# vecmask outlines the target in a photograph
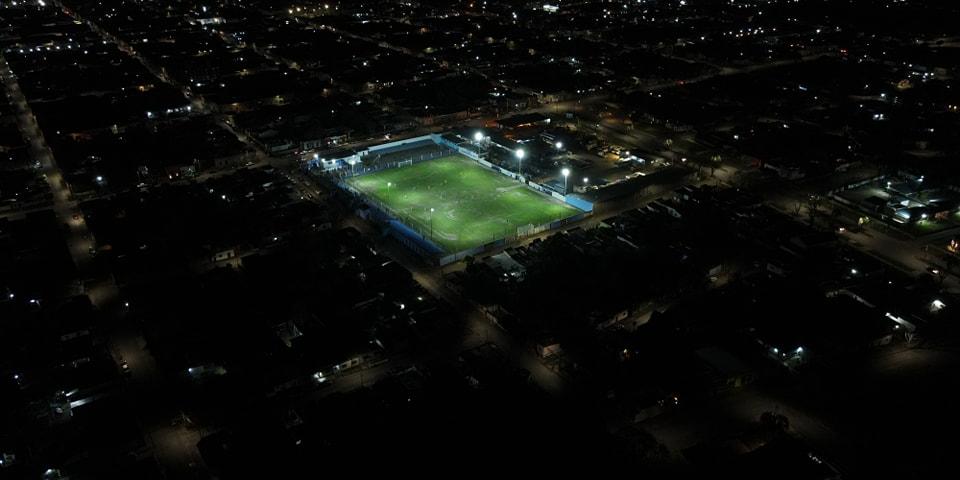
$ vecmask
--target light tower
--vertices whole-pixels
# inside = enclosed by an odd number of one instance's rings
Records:
[[[571,173],[569,168],[564,168],[560,171],[564,179],[564,193],[566,196],[567,192],[568,178],[570,174]]]
[[[518,173],[521,177],[522,175],[522,161],[525,156],[525,151],[519,148],[515,150],[515,155],[518,160],[519,165],[518,168]]]

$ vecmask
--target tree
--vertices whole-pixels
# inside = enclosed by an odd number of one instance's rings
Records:
[[[711,176],[715,176],[715,171],[719,166],[722,161],[722,156],[718,153],[716,154],[715,154],[710,157],[711,163]]]
[[[810,225],[813,226],[816,216],[819,212],[819,208],[822,203],[822,198],[818,195],[810,195],[807,199],[806,204],[808,211],[808,216]]]
[[[946,271],[952,273],[954,269],[958,264],[958,260],[955,255],[950,254],[945,257],[946,267]]]
[[[760,417],[760,422],[763,427],[775,433],[784,433],[788,431],[790,422],[788,417],[779,413],[771,411],[764,411]]]

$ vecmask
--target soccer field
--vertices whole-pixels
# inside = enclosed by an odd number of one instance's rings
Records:
[[[522,184],[498,173],[488,170],[463,156],[453,155],[398,168],[391,169],[348,179],[347,183],[359,191],[383,204],[400,220],[448,252],[457,252],[509,236],[517,235],[517,227],[530,225],[537,226],[581,213],[581,211],[560,201],[536,192]]]

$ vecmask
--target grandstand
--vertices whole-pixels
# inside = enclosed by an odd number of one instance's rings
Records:
[[[411,165],[423,161],[451,155],[453,152],[448,146],[436,144],[428,140],[413,144],[406,148],[402,146],[371,152],[363,158],[362,167],[355,171],[355,175],[364,174],[381,170]]]

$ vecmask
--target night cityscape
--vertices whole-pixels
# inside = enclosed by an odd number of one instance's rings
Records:
[[[960,373],[960,2],[953,0],[23,0],[0,0],[0,334],[0,480],[319,478],[352,475],[552,475],[589,472],[590,478],[931,479],[959,471]]]

